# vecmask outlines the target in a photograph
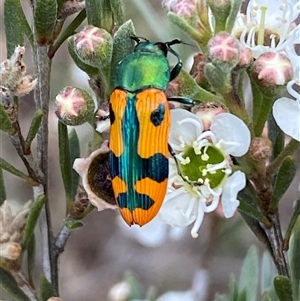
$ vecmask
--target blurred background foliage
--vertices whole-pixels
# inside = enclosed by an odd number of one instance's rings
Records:
[[[106,210],[99,213],[95,210],[84,220],[85,226],[73,232],[60,259],[60,268],[61,296],[63,300],[84,301],[106,300],[111,287],[122,280],[128,271],[137,278],[144,292],[154,286],[158,296],[169,290],[189,290],[192,286],[193,279],[196,272],[203,269],[208,271],[209,279],[207,286],[207,300],[212,300],[217,291],[221,294],[228,292],[229,275],[234,274],[239,277],[243,261],[251,245],[256,245],[260,259],[263,253],[261,246],[238,214],[233,219],[225,220],[216,213],[206,215],[197,240],[190,237],[188,228],[183,236],[177,239],[167,238],[163,244],[156,247],[148,247],[138,242],[127,230],[125,223],[119,220],[117,211]],[[151,40],[170,40],[176,37],[190,44],[191,40],[168,20],[159,0],[125,0],[125,19],[132,19],[138,36],[146,37]],[[63,182],[60,175],[57,134],[57,119],[52,106],[50,112],[50,141],[49,145],[50,187],[50,196],[54,230],[56,232],[61,228],[65,210]],[[67,43],[64,43],[57,53],[53,61],[51,83],[51,98],[54,103],[55,96],[64,87],[70,85],[88,89],[87,76],[75,66],[67,50]],[[25,183],[5,172],[4,174],[8,199],[21,204],[32,198],[32,188]],[[299,184],[300,180],[299,169],[300,156],[299,151],[297,155],[298,173],[280,205],[280,212],[282,219],[282,227],[286,230],[288,219],[291,215],[294,197],[299,195]],[[23,131],[27,133],[35,108],[32,94],[22,97],[20,104],[21,116],[20,120]],[[5,135],[0,132],[0,152],[2,157],[24,171],[24,166]],[[89,154],[89,142],[93,133],[88,124],[76,127],[81,143],[82,158]],[[5,37],[3,22],[3,0],[0,0],[0,62],[6,59]],[[176,48],[186,64],[190,63],[192,54],[197,51],[197,47],[183,45]],[[29,74],[34,74],[30,51],[27,51],[24,60],[27,64]],[[29,21],[31,19],[28,1],[22,0],[22,4]],[[13,300],[4,292],[0,291],[1,300]],[[35,277],[39,278],[41,267],[35,269]],[[41,251],[38,249],[36,261],[40,263]]]

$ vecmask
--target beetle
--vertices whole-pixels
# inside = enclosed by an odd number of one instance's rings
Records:
[[[109,155],[109,165],[114,195],[123,218],[128,225],[136,224],[143,226],[156,216],[161,206],[166,193],[168,181],[168,162],[169,152],[168,137],[170,129],[170,111],[167,100],[173,100],[192,105],[192,100],[182,97],[167,98],[165,93],[168,83],[177,77],[182,67],[182,61],[178,53],[171,48],[172,45],[184,43],[177,39],[165,43],[161,42],[153,43],[146,39],[134,36],[132,39],[137,43],[132,53],[123,58],[116,67],[114,89],[110,97],[109,105],[111,126],[110,130]],[[167,57],[168,51],[177,58],[177,63],[171,70]]]

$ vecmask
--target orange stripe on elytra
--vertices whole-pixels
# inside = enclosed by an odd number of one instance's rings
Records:
[[[127,192],[127,186],[125,182],[118,176],[117,176],[112,179],[113,192],[114,191],[115,196],[116,200],[119,194]]]
[[[154,199],[154,204],[147,210],[142,209],[138,208],[133,211],[133,219],[136,224],[143,225],[147,223],[154,218],[157,214],[161,206],[165,196],[167,188],[168,180],[166,178],[163,182],[159,183],[147,177],[138,181],[137,181],[135,185],[135,189],[138,193],[148,195],[153,201]]]
[[[109,145],[110,148],[117,157],[121,156],[124,150],[124,148],[122,136],[122,121],[126,105],[126,97],[127,93],[124,91],[117,89],[115,89],[111,95],[110,100],[111,108],[114,114],[115,118],[115,119],[112,125],[111,123],[110,132],[110,137],[111,137]]]
[[[156,154],[156,153],[160,153],[167,157],[169,153],[168,148],[167,142],[170,129],[170,112],[167,100],[165,93],[159,90],[155,89],[148,89],[137,94],[136,109],[140,128],[138,144],[137,150],[139,155],[143,158],[148,158]],[[165,110],[164,119],[160,125],[156,126],[151,122],[151,114],[160,104],[164,104]]]
[[[127,208],[124,208],[120,209],[120,212],[122,216],[126,223],[130,226],[134,224],[133,215],[131,211]]]

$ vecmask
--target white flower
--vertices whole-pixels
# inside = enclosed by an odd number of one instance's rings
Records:
[[[300,140],[300,103],[299,86],[298,82],[298,90],[292,86],[296,83],[295,79],[287,84],[287,89],[289,93],[294,99],[287,97],[283,97],[276,100],[273,106],[273,115],[276,122],[283,132],[299,142]]]
[[[297,43],[297,35],[299,35],[300,25],[295,26],[294,22],[298,17],[300,9],[300,4],[299,0],[288,0],[284,1],[270,0],[250,0],[247,9],[246,15],[241,14],[237,17],[235,25],[233,30],[233,34],[240,37],[240,41],[242,46],[251,48],[253,53],[254,58],[256,58],[264,52],[274,51],[278,52],[285,51],[287,47],[291,47]]]
[[[171,132],[169,142],[175,153],[176,161],[170,158],[169,163],[170,170],[168,192],[160,212],[160,216],[164,221],[172,226],[183,227],[187,226],[195,222],[190,234],[194,237],[198,236],[197,232],[201,225],[203,219],[204,213],[214,211],[218,205],[220,196],[225,217],[231,217],[240,203],[237,199],[237,194],[245,185],[245,174],[239,171],[232,173],[232,163],[229,155],[240,157],[245,154],[248,150],[250,143],[250,133],[248,128],[240,119],[229,113],[222,113],[217,115],[212,119],[212,123],[209,131],[203,131],[203,126],[201,121],[193,114],[185,110],[179,109],[171,110],[172,118]]]
[[[172,228],[162,221],[159,216],[157,216],[148,223],[142,227],[137,226],[127,227],[129,226],[124,227],[124,220],[120,218],[118,219],[118,223],[121,229],[126,236],[130,239],[134,239],[142,245],[146,247],[154,248],[163,245],[167,239],[176,240],[180,239],[184,235],[185,229],[176,227]]]
[[[294,67],[294,76],[292,81],[287,84],[287,91],[294,99],[287,97],[282,97],[276,100],[273,106],[273,115],[276,122],[283,132],[296,140],[300,141],[300,97],[299,93],[300,81],[300,66],[299,64],[300,60],[300,56],[298,56],[294,48],[287,48],[287,54],[291,62]]]

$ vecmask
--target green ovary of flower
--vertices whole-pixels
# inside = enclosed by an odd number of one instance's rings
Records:
[[[188,177],[188,181],[196,182],[200,184],[205,184],[209,181],[210,188],[214,189],[220,185],[226,175],[225,171],[226,165],[224,156],[221,151],[217,148],[213,146],[205,146],[200,149],[202,153],[196,154],[193,147],[188,147],[182,156],[183,159],[189,158],[189,163],[185,160],[179,160],[179,164],[181,172],[183,177]],[[219,168],[214,169],[214,165],[220,165]],[[220,164],[224,161],[224,165]]]

